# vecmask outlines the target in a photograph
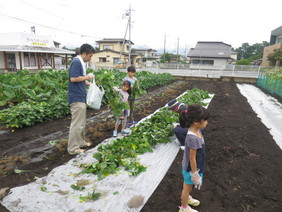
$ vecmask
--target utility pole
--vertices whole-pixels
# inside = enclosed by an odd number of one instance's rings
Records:
[[[128,65],[131,66],[131,5],[129,5],[129,12],[128,10],[129,18],[128,22],[129,30],[129,61]]]
[[[127,34],[127,31],[129,31],[129,57],[127,66],[130,66],[131,64],[131,10],[132,12],[131,7],[131,5],[129,5],[129,10],[127,10],[125,14],[124,13],[123,18],[128,16],[128,20],[126,29],[125,34],[123,40],[122,47],[122,51],[120,53],[119,62],[121,62],[121,57],[125,42]]]
[[[166,35],[164,35],[164,55],[166,52]]]
[[[177,59],[179,62],[179,38],[178,36],[177,49]]]

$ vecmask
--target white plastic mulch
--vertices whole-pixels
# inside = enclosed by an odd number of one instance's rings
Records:
[[[244,95],[247,99],[252,108],[257,114],[257,115],[268,129],[279,147],[282,149],[282,105],[274,98],[268,95],[267,95],[258,88],[252,85],[246,84],[236,84],[239,89],[242,95]]]
[[[169,143],[157,145],[152,153],[148,153],[138,156],[140,163],[148,167],[146,171],[136,176],[129,176],[127,171],[121,171],[115,175],[111,175],[99,181],[97,180],[97,176],[92,174],[75,175],[82,171],[75,164],[94,162],[93,154],[97,152],[98,146],[79,155],[71,160],[66,164],[53,169],[47,176],[39,179],[29,184],[19,187],[12,188],[11,193],[4,198],[0,203],[11,211],[22,212],[61,212],[65,211],[72,212],[89,211],[113,212],[140,211],[163,178],[176,156],[179,150],[179,146],[174,142],[176,138],[172,137]],[[79,197],[92,193],[93,189],[97,192],[102,194],[98,200],[90,202],[79,202]],[[80,180],[87,180],[92,183],[85,185],[86,190],[81,191],[73,190],[70,186],[77,183]],[[137,196],[145,198],[138,206],[133,208],[128,206],[128,201]],[[103,144],[110,141],[111,139],[103,141]],[[205,100],[208,104],[212,98]],[[41,188],[47,188],[47,191],[42,191]]]

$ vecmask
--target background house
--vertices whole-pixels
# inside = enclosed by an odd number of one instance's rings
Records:
[[[68,63],[67,64],[68,58],[75,52],[63,49],[58,47],[59,43],[52,40],[51,37],[34,34],[22,33],[2,33],[0,36],[0,70],[19,70],[26,69],[30,70],[51,69],[67,69]]]
[[[201,69],[199,68],[207,69],[225,69],[227,64],[231,62],[232,61],[231,54],[231,45],[221,42],[197,42],[196,46],[195,48],[191,48],[187,56],[191,62],[190,67],[191,68]]]
[[[155,50],[150,48],[148,49],[133,49],[132,52],[136,53],[142,58],[140,64],[143,67],[157,67],[158,61],[160,58],[160,56],[156,55],[157,50]]]
[[[140,56],[139,58],[138,54],[134,53],[129,54],[130,49],[131,45],[135,44],[131,41],[125,39],[119,38],[105,38],[101,40],[95,42],[99,45],[99,51],[95,53],[94,54],[91,59],[90,64],[92,68],[96,67],[97,68],[123,68],[127,67],[129,60],[129,56],[130,54],[131,60],[131,64],[135,65],[137,67],[139,66]]]
[[[270,61],[268,60],[268,56],[273,53],[275,49],[282,49],[282,26],[281,26],[271,31],[270,42],[270,46],[265,47],[264,50],[263,55],[262,62],[261,66],[282,66],[282,61]]]

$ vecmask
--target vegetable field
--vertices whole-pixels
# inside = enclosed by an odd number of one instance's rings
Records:
[[[256,116],[246,100],[239,92],[234,82],[190,81],[180,81],[166,82],[164,86],[158,86],[154,88],[143,88],[148,93],[137,98],[136,105],[135,120],[137,121],[150,114],[187,90],[199,88],[215,95],[208,108],[211,114],[208,127],[204,133],[207,151],[207,169],[205,174],[203,187],[198,191],[192,193],[193,197],[201,200],[201,204],[197,210],[202,211],[282,211],[282,205],[282,169],[281,165],[282,157],[281,151],[272,138],[267,129]],[[39,122],[32,126],[16,129],[13,133],[10,129],[2,132],[0,143],[0,166],[1,170],[0,181],[1,187],[13,187],[26,184],[46,175],[55,167],[59,166],[73,157],[68,155],[66,151],[66,142],[70,120],[70,115],[45,122]],[[166,175],[147,203],[143,207],[142,212],[161,211],[177,211],[180,204],[180,197],[182,186],[182,179],[180,168],[183,152],[179,151],[177,157]],[[108,110],[108,106],[103,106],[100,111],[88,109],[88,117],[92,119],[88,123],[86,137],[96,145],[112,135],[114,123],[112,115]],[[92,198],[99,198],[99,193],[93,193],[82,197],[82,201]],[[141,129],[136,133],[141,135],[145,129]],[[101,154],[95,156],[99,158],[105,156],[102,151]],[[72,189],[84,189],[75,185],[74,185]],[[7,211],[4,207],[0,207],[0,211]],[[91,208],[95,211],[95,207]]]

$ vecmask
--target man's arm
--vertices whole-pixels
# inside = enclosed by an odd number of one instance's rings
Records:
[[[76,77],[71,77],[70,80],[72,82],[79,82],[89,80],[91,79],[91,75],[90,77],[89,74],[88,75]]]

